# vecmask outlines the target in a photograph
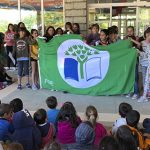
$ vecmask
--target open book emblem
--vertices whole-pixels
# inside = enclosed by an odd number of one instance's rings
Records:
[[[66,82],[70,85],[77,88],[86,88],[91,87],[101,82],[105,77],[107,73],[109,66],[109,60],[110,56],[108,51],[101,51],[92,47],[89,46],[82,41],[80,40],[74,39],[76,40],[68,40],[62,43],[58,49],[58,59],[57,63],[60,74],[65,82]]]

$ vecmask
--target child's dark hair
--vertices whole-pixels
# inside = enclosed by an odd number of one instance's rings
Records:
[[[27,31],[25,27],[20,27],[19,30],[20,33],[21,31],[26,33],[26,31]]]
[[[13,32],[14,30],[14,25],[10,23],[11,24],[8,24],[7,32],[10,32],[9,27],[12,26],[13,28]]]
[[[102,29],[101,32],[103,32],[107,37],[109,34],[108,29]]]
[[[6,114],[9,114],[11,112],[11,108],[9,104],[5,104],[3,103],[1,104],[0,105],[0,117],[3,117],[5,113]]]
[[[113,136],[105,136],[101,141],[99,146],[99,150],[119,150],[119,147],[117,142]]]
[[[77,117],[75,108],[71,102],[65,102],[61,108],[57,117],[57,121],[59,122],[68,120],[69,121],[70,121],[73,128],[75,128],[79,125],[78,121],[78,117]]]
[[[8,145],[8,150],[24,150],[23,146],[19,143],[12,143]]]
[[[122,118],[125,118],[128,112],[132,110],[132,106],[129,104],[124,102],[120,104],[119,107],[119,113]]]
[[[150,27],[148,27],[144,32],[144,38],[146,38],[146,34],[150,33]]]
[[[134,27],[132,26],[128,26],[127,29],[129,29],[129,28],[133,30],[134,32]]]
[[[118,142],[119,146],[120,149],[123,150],[137,150],[138,144],[137,142],[136,144],[136,141],[132,133],[132,132],[129,127],[124,125],[124,126],[119,127],[116,134],[116,138]]]
[[[127,123],[129,126],[137,128],[138,122],[139,124],[140,117],[140,113],[139,112],[135,110],[131,110],[131,111],[127,113],[126,118]]]
[[[21,99],[20,98],[16,98],[14,99],[10,102],[10,106],[11,106],[13,112],[15,113],[22,110],[23,108],[23,103]]]
[[[66,22],[65,25],[65,29],[67,25],[70,26],[71,31],[72,29],[72,23],[70,22]]]
[[[91,28],[92,30],[95,26],[98,30],[98,32],[100,28],[98,24],[96,24],[98,23],[94,24],[91,26]]]
[[[53,26],[49,26],[46,30],[45,35],[49,35],[48,31],[50,28],[53,29],[54,32],[53,37],[55,34],[55,28]]]
[[[31,29],[31,34],[35,33],[33,32],[38,32],[38,30],[36,29]]]
[[[109,34],[109,35],[112,34],[118,34],[118,32],[114,27],[110,27],[108,28]]]
[[[34,116],[33,117],[35,122],[39,125],[40,124],[44,124],[46,122],[47,114],[45,109],[38,109],[34,114]]]
[[[86,115],[87,119],[91,122],[93,126],[95,126],[97,117],[98,117],[98,113],[96,108],[95,107],[90,105],[90,107],[89,105],[86,109]]]
[[[52,109],[56,108],[57,106],[57,98],[53,96],[50,97],[49,96],[46,100],[46,103],[49,108]]]
[[[58,34],[58,30],[62,30],[61,31],[63,35],[63,29],[59,27],[57,28],[55,33]]]

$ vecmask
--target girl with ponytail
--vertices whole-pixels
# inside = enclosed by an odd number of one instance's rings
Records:
[[[107,132],[105,128],[102,124],[97,122],[98,114],[97,109],[93,106],[88,106],[86,110],[86,114],[87,120],[91,122],[95,131],[96,136],[95,137],[94,145],[98,146],[102,138],[107,135]]]

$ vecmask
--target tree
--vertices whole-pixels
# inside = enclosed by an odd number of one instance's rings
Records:
[[[87,47],[88,46],[80,45],[74,45],[68,49],[65,53],[65,55],[72,56],[76,57],[76,58],[80,65],[80,75],[81,79],[84,79],[84,70],[83,66],[84,68],[84,64],[88,59],[88,57],[95,54],[95,55],[98,54],[99,54],[99,50]]]

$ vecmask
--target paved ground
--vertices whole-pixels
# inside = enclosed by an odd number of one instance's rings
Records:
[[[12,100],[13,98],[17,98],[17,97],[22,99],[24,103],[25,108],[26,108],[31,111],[34,111],[38,109],[39,108],[43,108],[47,109],[45,102],[46,98],[49,96],[56,96],[58,100],[58,107],[59,107],[66,101],[72,101],[76,108],[78,113],[83,114],[84,114],[85,110],[88,105],[94,105],[97,109],[100,114],[103,114],[102,118],[100,115],[100,120],[107,121],[111,119],[113,120],[118,117],[118,107],[121,102],[126,102],[130,103],[133,107],[135,109],[139,111],[143,117],[143,118],[148,115],[149,118],[150,116],[150,102],[146,103],[137,103],[137,101],[129,99],[128,99],[124,96],[93,96],[79,95],[69,94],[65,94],[61,92],[52,92],[48,90],[44,89],[39,90],[37,91],[33,91],[29,89],[25,89],[25,88],[21,91],[16,90],[17,85],[16,83],[12,85],[3,90],[0,91],[0,98],[2,101],[3,102],[8,102]]]

